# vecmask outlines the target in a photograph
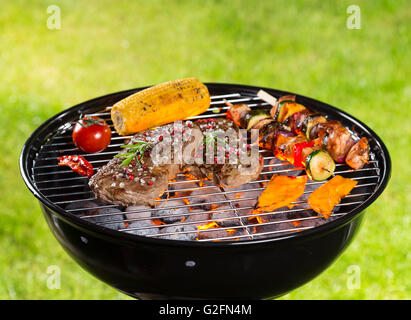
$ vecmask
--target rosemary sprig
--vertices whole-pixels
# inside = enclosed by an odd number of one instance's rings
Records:
[[[225,144],[226,143],[224,139],[219,138],[214,132],[209,132],[205,134],[205,138],[203,139],[203,143],[204,143],[208,146],[212,144],[216,145],[215,144],[215,141],[219,141]]]
[[[128,152],[116,155],[115,157],[119,158],[124,159],[120,165],[125,166],[129,164],[134,158],[140,168],[142,166],[141,159],[144,155],[145,152],[151,147],[148,142],[140,141],[136,141],[132,144],[130,144],[119,146],[122,148],[129,148]]]

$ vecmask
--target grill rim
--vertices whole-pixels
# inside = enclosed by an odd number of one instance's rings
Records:
[[[210,89],[225,89],[235,92],[248,93],[253,96],[258,90],[262,89],[276,96],[290,94],[296,95],[296,100],[314,107],[318,106],[322,109],[330,109],[337,115],[339,120],[343,119],[352,123],[365,132],[382,151],[378,156],[382,161],[383,165],[377,167],[381,170],[380,179],[372,195],[365,201],[350,212],[339,218],[316,227],[271,238],[248,240],[226,241],[197,241],[173,240],[141,236],[106,228],[80,218],[65,211],[41,194],[32,178],[29,169],[30,153],[33,149],[36,140],[39,136],[43,137],[41,145],[49,134],[47,129],[51,126],[61,125],[67,123],[62,119],[74,113],[81,115],[83,107],[90,109],[95,102],[101,105],[101,100],[119,96],[119,100],[126,96],[150,87],[146,86],[112,93],[88,100],[61,111],[47,120],[32,133],[23,146],[19,160],[20,172],[27,187],[42,204],[53,210],[55,214],[66,222],[80,228],[86,233],[91,232],[107,238],[111,241],[128,242],[140,241],[150,244],[159,245],[201,247],[226,247],[250,245],[256,245],[271,242],[294,240],[301,241],[320,234],[326,234],[345,226],[363,213],[365,209],[377,199],[385,189],[389,181],[391,173],[391,159],[387,148],[379,136],[370,128],[366,124],[345,112],[335,107],[321,101],[291,92],[270,88],[236,84],[206,82],[205,85]]]

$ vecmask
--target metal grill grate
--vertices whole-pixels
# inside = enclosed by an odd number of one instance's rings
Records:
[[[164,193],[165,198],[157,201],[158,205],[171,199],[186,201],[185,207],[190,208],[190,212],[178,214],[184,218],[177,224],[181,226],[195,225],[195,230],[182,231],[178,234],[196,234],[196,241],[217,241],[252,240],[306,230],[340,217],[355,209],[374,193],[380,180],[379,164],[372,153],[370,163],[360,170],[354,171],[345,164],[337,164],[335,173],[359,181],[353,190],[334,210],[332,217],[326,220],[308,208],[306,201],[308,194],[323,183],[310,181],[306,186],[306,190],[300,200],[292,203],[293,208],[283,208],[270,212],[264,212],[257,215],[252,213],[255,201],[273,174],[298,174],[300,170],[275,158],[263,150],[259,150],[264,159],[264,168],[258,179],[239,188],[223,189],[212,184],[200,185],[201,181],[180,173],[175,180],[169,182],[169,189]],[[136,228],[126,227],[131,223],[141,221],[154,221],[152,217],[129,218],[128,216],[150,211],[150,214],[161,209],[157,208],[130,211],[125,214],[123,207],[95,202],[92,206],[89,202],[95,200],[93,194],[87,184],[87,177],[77,175],[67,168],[58,166],[56,158],[62,155],[76,154],[84,156],[96,170],[108,162],[119,150],[124,140],[133,136],[120,136],[113,130],[109,111],[110,107],[102,106],[100,111],[86,114],[102,117],[112,127],[112,140],[110,145],[105,151],[95,154],[85,154],[76,149],[72,142],[71,132],[76,119],[63,125],[49,136],[37,152],[32,169],[32,179],[41,194],[52,202],[74,215],[91,222],[100,221],[99,224],[108,227],[121,223],[125,225],[119,231],[127,231],[164,228],[164,225],[152,225]],[[224,104],[224,100],[234,103],[246,103],[252,108],[269,106],[257,97],[238,93],[211,96],[211,106],[207,112],[192,119],[225,117],[227,108]],[[163,232],[146,236],[161,237],[175,235],[175,232]],[[122,212],[106,213],[99,213],[102,209],[117,208]],[[199,204],[194,201],[201,197],[209,199]],[[197,216],[199,220],[186,221],[189,216]],[[196,229],[200,225],[212,226],[207,229]],[[212,206],[213,210],[201,210],[206,205]],[[211,212],[215,217],[201,218]],[[166,218],[168,216],[157,216],[155,220]],[[195,191],[202,195],[190,195]],[[109,217],[111,221],[100,222]],[[65,209],[69,204],[71,209]],[[180,208],[175,206],[168,209]]]

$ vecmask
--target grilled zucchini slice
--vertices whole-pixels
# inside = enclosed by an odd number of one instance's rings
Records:
[[[271,117],[267,110],[261,109],[254,109],[247,114],[245,121],[245,126],[247,129],[248,130],[252,129],[258,122],[264,119],[266,119],[271,118]]]
[[[327,120],[324,116],[317,114],[307,117],[305,123],[305,128],[303,132],[304,132],[308,140],[311,140],[310,133],[312,128],[316,125],[320,123],[324,123],[328,121]]]
[[[306,159],[306,171],[312,180],[317,181],[322,181],[327,179],[334,173],[335,169],[335,163],[333,159],[326,151],[322,150],[316,150],[309,154],[309,155]]]

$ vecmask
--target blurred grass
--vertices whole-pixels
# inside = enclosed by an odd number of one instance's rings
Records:
[[[37,202],[24,185],[18,171],[18,158],[22,145],[34,129],[55,113],[84,100],[117,91],[194,75],[203,81],[238,83],[277,88],[309,96],[339,107],[365,122],[380,135],[390,151],[393,163],[392,178],[386,191],[367,211],[365,222],[357,238],[337,262],[313,281],[283,297],[285,299],[411,299],[411,246],[410,218],[405,209],[410,207],[410,168],[411,54],[411,6],[409,1],[354,1],[361,9],[361,30],[346,29],[347,8],[353,1],[188,1],[89,1],[85,2],[57,1],[0,1],[0,107],[1,169],[0,190],[0,299],[122,299],[127,297],[95,279],[79,267],[59,246],[46,225]],[[61,268],[61,290],[48,290],[46,284],[46,271],[51,264]],[[46,26],[48,6],[53,4],[61,8],[61,30],[49,30]],[[347,288],[350,266],[359,266],[362,286],[357,290]]]

